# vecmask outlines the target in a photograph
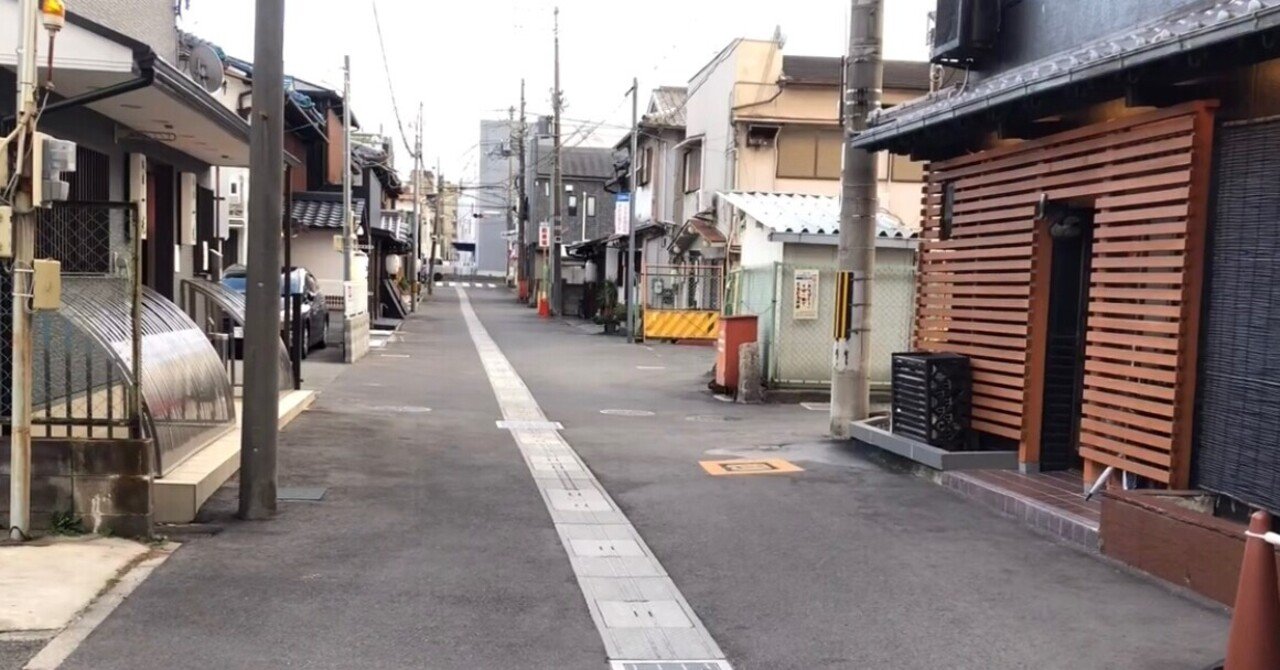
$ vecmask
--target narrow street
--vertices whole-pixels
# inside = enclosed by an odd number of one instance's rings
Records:
[[[602,499],[615,528],[632,528],[693,613],[659,612],[657,625],[683,629],[668,639],[674,647],[708,641],[738,670],[801,668],[1200,668],[1222,655],[1226,616],[1084,553],[1033,534],[877,456],[823,440],[827,416],[790,403],[749,408],[717,401],[705,388],[715,349],[666,345],[631,347],[581,322],[541,321],[503,289],[445,287],[383,347],[327,384],[315,406],[281,435],[281,486],[326,488],[320,502],[286,502],[278,519],[264,523],[233,522],[236,494],[234,479],[202,510],[202,522],[174,537],[185,544],[90,636],[63,667],[97,670],[172,667],[265,668],[606,668],[609,658],[607,638],[636,641],[613,611],[597,626],[575,572],[595,564],[569,557],[552,515],[573,514],[544,500],[515,439],[542,429],[496,422],[532,420],[508,400],[527,392],[607,493]],[[790,474],[710,477],[698,461],[739,456],[782,458],[804,469]],[[519,379],[493,376],[508,362]]]

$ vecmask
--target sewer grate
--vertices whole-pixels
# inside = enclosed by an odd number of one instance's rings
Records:
[[[323,500],[327,492],[327,488],[323,487],[280,487],[277,492],[277,501],[283,501],[306,502],[319,502]]]
[[[637,417],[647,417],[654,416],[655,412],[644,410],[622,409],[605,409],[600,411],[601,414],[614,416]]]
[[[733,459],[735,460],[699,461],[700,466],[709,474],[715,476],[773,474],[802,472],[803,469],[785,460],[779,459]]]
[[[704,422],[708,423],[723,422],[729,422],[742,421],[741,417],[716,415],[693,415],[685,417],[685,420],[695,422]]]
[[[674,660],[647,661],[611,661],[611,670],[732,670],[732,666],[727,661],[719,660],[703,660],[699,661],[689,660],[678,661]]]

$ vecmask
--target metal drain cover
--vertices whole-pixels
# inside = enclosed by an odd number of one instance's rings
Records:
[[[605,409],[600,411],[601,414],[615,416],[638,417],[646,417],[655,416],[654,412],[645,410],[623,409]]]
[[[323,487],[280,487],[277,492],[277,501],[284,501],[309,502],[321,502],[327,493],[327,488]]]
[[[668,660],[658,661],[611,661],[611,670],[732,670],[732,666],[726,661],[720,660],[689,661],[678,661]]]
[[[704,422],[708,423],[723,422],[729,422],[740,421],[742,417],[715,415],[693,415],[685,417],[685,420],[695,422]]]

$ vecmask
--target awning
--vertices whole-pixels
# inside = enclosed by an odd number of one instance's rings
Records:
[[[196,83],[142,43],[69,12],[66,25],[57,36],[54,49],[54,83],[57,97],[51,99],[44,113],[57,113],[62,101],[88,95],[80,104],[121,124],[116,141],[135,140],[157,142],[209,164],[225,166],[247,166],[249,162],[249,124]],[[16,30],[0,30],[0,68],[16,70]],[[11,26],[18,24],[18,2],[0,2],[0,25]],[[48,58],[48,43],[42,31],[39,46],[40,79],[44,80]]]

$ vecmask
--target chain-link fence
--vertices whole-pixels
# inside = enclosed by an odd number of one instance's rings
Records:
[[[67,203],[38,211],[34,243],[35,258],[60,260],[63,279],[63,305],[60,310],[32,312],[31,322],[32,336],[32,409],[33,435],[42,437],[112,438],[138,436],[140,407],[128,360],[132,360],[132,351],[119,351],[117,341],[105,341],[100,334],[76,324],[81,321],[94,319],[106,304],[128,310],[137,300],[132,232],[134,228],[133,206],[122,203]],[[0,393],[0,421],[7,433],[11,413],[13,264],[6,264],[0,272],[0,377],[5,392]],[[135,318],[127,313],[111,315],[127,325]],[[134,333],[124,332],[122,341],[127,349]]]
[[[833,266],[799,265],[777,263],[767,266],[737,270],[731,276],[728,313],[759,316],[759,334],[767,383],[774,387],[820,387],[830,383],[832,364],[832,336],[837,273]],[[914,314],[914,267],[907,264],[877,265],[873,287],[871,377],[873,385],[887,385],[890,378],[891,353],[909,350]]]

